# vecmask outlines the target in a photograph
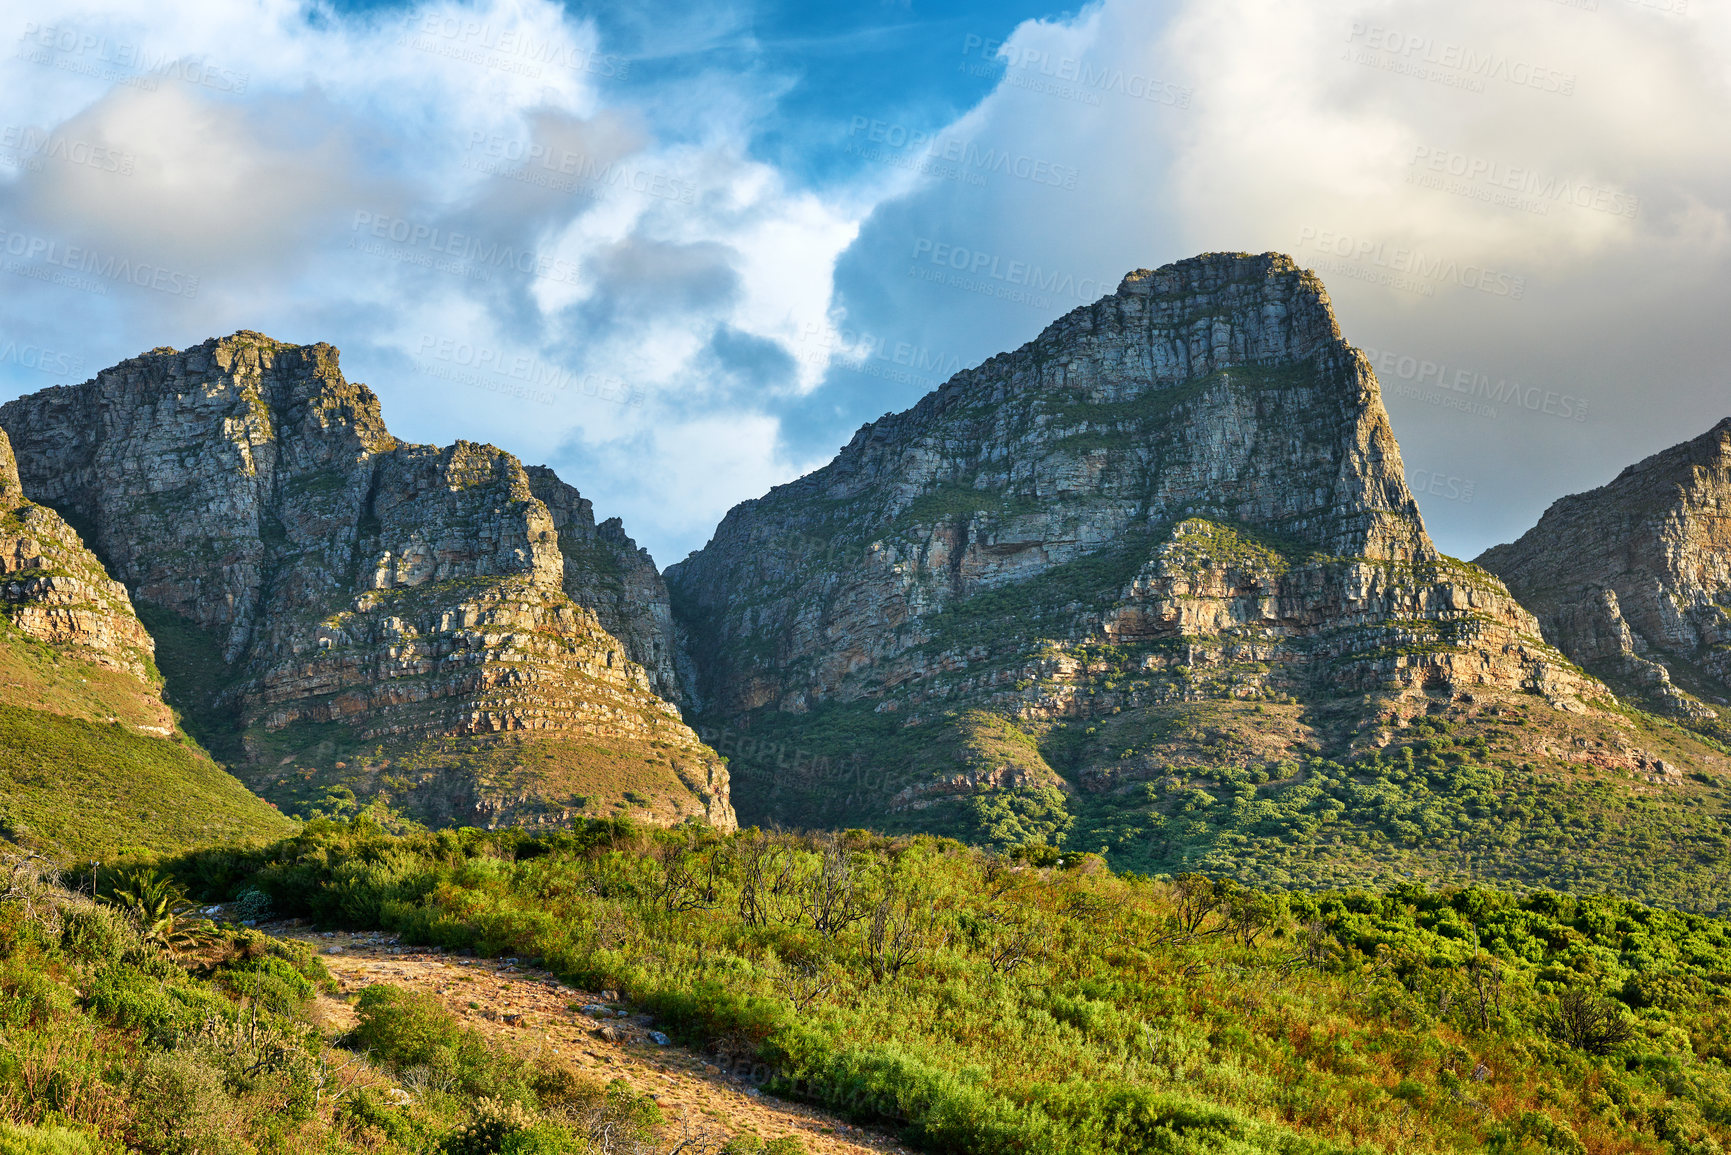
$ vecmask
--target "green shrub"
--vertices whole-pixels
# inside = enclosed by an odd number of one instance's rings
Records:
[[[348,1129],[377,1131],[389,1141],[402,1146],[416,1146],[417,1128],[403,1111],[386,1103],[380,1095],[368,1088],[359,1088],[344,1096],[336,1109],[336,1119]]]
[[[499,1155],[506,1150],[507,1140],[534,1127],[537,1121],[533,1113],[514,1101],[509,1102],[494,1098],[482,1098],[476,1102],[472,1117],[447,1137],[442,1146],[447,1155]]]
[[[0,1122],[0,1155],[96,1155],[104,1149],[93,1137],[86,1133],[62,1127],[41,1127],[21,1126]]]
[[[454,1016],[433,995],[387,985],[374,985],[363,989],[357,1007],[358,1026],[349,1034],[349,1045],[366,1052],[399,1072],[422,1067],[437,1081],[454,1083],[473,1095],[495,1090],[498,1080],[493,1061],[479,1033],[460,1026]]]
[[[131,1143],[147,1151],[206,1153],[225,1136],[233,1134],[237,1106],[225,1090],[223,1072],[197,1057],[173,1052],[150,1052],[139,1060],[130,1079],[128,1100],[135,1117]]]
[[[733,1137],[721,1150],[720,1155],[805,1155],[805,1148],[800,1139],[793,1135],[783,1136],[766,1142],[759,1137],[742,1135]]]
[[[87,1006],[110,1025],[125,1029],[136,1028],[144,1031],[159,1044],[170,1044],[178,1033],[199,1027],[208,1019],[232,1020],[237,1012],[233,1004],[207,988],[187,983],[183,971],[176,982],[166,982],[125,962],[101,969],[92,979],[86,997]]]
[[[229,908],[228,915],[238,922],[257,922],[269,920],[274,915],[274,908],[269,895],[257,887],[247,887],[236,896]]]
[[[1570,1126],[1540,1112],[1528,1111],[1509,1123],[1495,1129],[1489,1138],[1488,1149],[1492,1152],[1537,1152],[1543,1155],[1586,1155],[1587,1149]]]
[[[272,955],[238,962],[223,968],[219,973],[223,985],[237,996],[249,998],[272,1012],[295,1018],[303,1017],[316,995],[316,987],[288,959]]]
[[[40,1027],[51,1020],[73,1013],[73,998],[71,990],[21,957],[0,962],[0,1025],[15,1027]]]
[[[75,907],[62,914],[61,948],[72,958],[87,963],[117,962],[127,949],[139,946],[139,937],[131,925],[113,908],[107,906]]]

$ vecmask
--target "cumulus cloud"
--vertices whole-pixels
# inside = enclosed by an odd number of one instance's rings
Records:
[[[1431,528],[1447,549],[1468,554],[1522,531],[1554,496],[1601,482],[1636,457],[1700,432],[1725,412],[1725,342],[1709,302],[1725,300],[1728,192],[1727,116],[1725,12],[1682,11],[1682,2],[1449,6],[1431,0],[1195,1],[1168,9],[1110,0],[1065,21],[1027,21],[996,50],[1003,76],[994,93],[947,132],[971,143],[957,167],[976,166],[978,183],[943,172],[877,207],[838,267],[838,302],[849,325],[895,333],[914,346],[959,345],[965,361],[1014,345],[1075,302],[1066,286],[1112,284],[1123,272],[1210,250],[1286,251],[1324,276],[1349,339],[1378,351],[1390,407]],[[895,409],[917,391],[837,375],[837,385]],[[1013,175],[1021,157],[1077,177],[1056,187]]]
[[[1391,410],[1431,528],[1448,550],[1468,554],[1522,530],[1554,495],[1601,481],[1626,461],[1699,432],[1723,413],[1727,282],[1731,13],[1683,0],[1464,6],[1433,0],[1106,0],[994,36],[943,22],[881,111],[844,91],[813,112],[843,133],[787,121],[798,77],[765,64],[750,7],[667,4],[610,14],[610,28],[651,48],[627,50],[553,0],[441,0],[346,14],[306,0],[89,0],[81,4],[15,3],[0,129],[0,382],[13,393],[84,375],[140,350],[248,328],[341,346],[349,373],[380,391],[393,429],[417,440],[487,439],[556,466],[666,562],[701,544],[724,508],[825,461],[861,422],[909,405],[952,373],[1030,338],[1059,314],[1112,290],[1124,272],[1209,250],[1286,250],[1324,276],[1349,338],[1377,353]],[[933,63],[987,93],[966,110],[920,95]]]
[[[631,88],[631,60],[604,45],[595,26],[547,0],[448,1],[355,15],[283,0],[246,4],[110,0],[76,9],[41,2],[21,6],[18,53],[0,64],[16,125],[0,208],[11,256],[3,326],[11,338],[75,354],[85,374],[150,346],[191,343],[244,326],[292,340],[329,340],[345,350],[345,368],[380,391],[394,429],[424,439],[483,438],[564,467],[605,512],[621,513],[663,553],[707,532],[716,510],[799,467],[779,445],[768,408],[777,394],[815,386],[822,367],[799,359],[798,336],[827,329],[832,261],[854,234],[853,213],[751,157],[751,124],[765,106],[764,77],[698,67],[673,86]],[[14,393],[43,385],[39,370],[0,364]],[[651,478],[683,476],[703,492],[681,496]],[[712,12],[711,35],[738,28]],[[646,452],[680,466],[649,467]]]

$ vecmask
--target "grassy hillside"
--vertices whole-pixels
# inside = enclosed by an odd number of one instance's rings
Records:
[[[107,861],[121,854],[164,852],[209,844],[280,838],[294,826],[215,763],[181,731],[153,682],[107,668],[30,637],[0,617],[0,838],[57,859],[95,858]]]
[[[1191,874],[1168,880],[1112,875],[1096,856],[1034,851],[1000,857],[930,837],[649,834],[614,821],[540,837],[468,830],[395,836],[363,821],[313,824],[294,839],[249,855],[212,851],[179,860],[176,870],[214,893],[260,886],[280,907],[334,923],[390,927],[411,940],[540,958],[557,973],[584,986],[611,988],[778,1093],[818,1101],[897,1128],[921,1150],[959,1155],[1322,1152],[1720,1153],[1731,1138],[1731,925],[1620,899],[1404,885],[1376,892],[1256,892]]]
[[[94,858],[109,862],[120,855],[172,851],[210,844],[266,840],[287,835],[295,827],[182,737],[160,738],[137,733],[118,723],[102,723],[9,705],[0,705],[0,837],[53,858]]]

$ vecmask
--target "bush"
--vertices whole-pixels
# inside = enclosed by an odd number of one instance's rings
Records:
[[[266,921],[273,916],[274,908],[269,895],[256,887],[248,887],[240,892],[230,905],[228,913],[234,920],[244,922],[255,922]]]
[[[502,1155],[589,1155],[595,1148],[566,1127],[543,1123],[526,1129],[514,1132],[506,1137],[501,1148]]]
[[[101,1149],[91,1135],[62,1127],[43,1127],[15,1126],[0,1121],[0,1155],[96,1155]]]
[[[147,1151],[210,1153],[213,1137],[231,1134],[235,1103],[226,1092],[222,1072],[195,1057],[172,1052],[147,1053],[134,1068],[128,1098],[134,1113],[133,1144]]]
[[[789,1135],[780,1137],[767,1142],[755,1136],[737,1136],[732,1139],[722,1148],[721,1155],[805,1155],[804,1145],[797,1137]]]
[[[519,1103],[483,1097],[476,1103],[473,1117],[444,1140],[443,1148],[447,1155],[498,1155],[506,1150],[506,1141],[516,1134],[530,1130],[536,1123],[536,1117]]]
[[[72,1013],[73,1005],[71,990],[42,971],[31,966],[28,960],[15,959],[0,962],[0,1025],[37,1027],[53,1019]]]
[[[252,999],[262,1007],[276,1013],[295,1018],[303,1017],[316,995],[316,987],[289,961],[276,955],[240,961],[220,971],[221,982],[236,995]]]
[[[1621,1005],[1613,1000],[1601,998],[1579,987],[1571,987],[1563,992],[1546,1025],[1550,1034],[1560,1042],[1592,1054],[1607,1054],[1632,1037],[1633,1027]]]
[[[118,912],[107,906],[68,909],[62,917],[61,948],[75,960],[91,963],[106,963],[118,961],[127,950],[140,944],[137,933]]]
[[[605,1085],[571,1065],[545,1057],[532,1074],[529,1084],[538,1101],[544,1108],[555,1111],[571,1119],[580,1119],[604,1107],[606,1095]]]
[[[403,1146],[415,1146],[416,1128],[403,1112],[388,1105],[371,1089],[359,1088],[346,1095],[339,1104],[336,1113],[337,1120],[348,1129],[356,1131],[375,1131],[391,1142]]]
[[[91,983],[86,997],[89,1008],[112,1026],[125,1029],[142,1029],[156,1042],[167,1045],[181,1032],[199,1027],[209,1019],[232,1020],[236,1013],[234,1005],[208,989],[186,985],[184,972],[177,972],[182,982],[167,983],[128,964],[122,963],[101,969]]]
[[[424,1067],[437,1081],[459,1083],[472,1093],[492,1090],[489,1056],[478,1033],[461,1027],[451,1013],[432,995],[386,985],[374,985],[363,989],[357,1008],[358,1024],[349,1037],[349,1045],[367,1052],[399,1072]]]

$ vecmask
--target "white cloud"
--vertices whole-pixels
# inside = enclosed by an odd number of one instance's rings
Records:
[[[980,357],[1017,344],[1077,301],[1046,292],[1045,309],[908,274],[922,238],[986,260],[985,289],[1015,289],[1002,274],[1012,260],[1054,275],[1112,283],[1125,271],[1210,250],[1286,251],[1323,274],[1351,341],[1585,401],[1587,419],[1573,422],[1503,404],[1494,417],[1472,417],[1431,403],[1438,391],[1398,378],[1384,382],[1409,466],[1476,482],[1474,504],[1420,499],[1444,547],[1469,554],[1522,530],[1559,494],[1600,482],[1638,456],[1698,433],[1726,411],[1720,367],[1731,353],[1707,302],[1725,299],[1730,176],[1727,12],[1717,7],[1680,16],[1623,0],[1601,0],[1595,11],[1536,1],[1487,7],[1422,0],[1190,0],[1174,9],[1107,0],[1064,22],[1026,22],[1007,41],[1004,81],[950,131],[986,149],[1076,167],[1074,190],[993,178],[982,187],[935,179],[878,207],[840,266],[840,297],[850,325]]]
[[[185,345],[242,327],[342,346],[348,371],[380,391],[393,429],[418,439],[484,438],[555,465],[666,562],[702,540],[722,509],[823,460],[859,420],[910,404],[947,371],[1016,345],[1129,270],[1212,249],[1287,250],[1323,271],[1350,339],[1427,362],[1538,384],[1589,403],[1580,423],[1514,410],[1479,419],[1426,403],[1423,389],[1396,376],[1388,396],[1409,466],[1474,482],[1475,501],[1426,508],[1444,546],[1466,553],[1525,528],[1548,499],[1704,428],[1723,411],[1725,257],[1731,238],[1731,9],[1695,4],[1682,16],[1628,0],[1601,0],[1594,11],[1538,0],[1487,8],[1424,0],[1187,0],[1174,6],[1103,0],[1066,19],[1026,22],[1007,41],[1011,66],[987,98],[936,135],[957,152],[810,181],[752,152],[790,82],[771,71],[701,62],[705,45],[750,59],[751,13],[721,5],[657,33],[677,82],[623,86],[636,67],[553,0],[478,0],[349,17],[293,0],[108,0],[80,5],[28,0],[10,8],[17,51],[1,59],[0,152],[0,243],[68,246],[198,279],[196,293],[150,289],[97,273],[68,288],[0,270],[0,336],[79,353],[86,373],[156,344]],[[1519,299],[1429,275],[1380,285],[1396,252],[1518,279]],[[940,248],[981,267],[962,285],[934,282]],[[502,363],[563,384],[523,398]],[[0,364],[14,392],[47,384],[40,373]],[[1039,269],[1040,284],[1008,284],[1010,269]]]
[[[606,509],[674,510],[655,521],[700,533],[696,521],[786,475],[765,408],[778,390],[815,384],[817,369],[796,360],[798,334],[828,325],[833,263],[856,229],[855,209],[828,201],[749,156],[751,126],[766,106],[761,79],[710,70],[628,100],[617,95],[634,62],[609,52],[593,26],[548,0],[431,3],[375,16],[347,16],[285,0],[249,4],[116,0],[74,8],[41,0],[17,6],[23,52],[0,63],[10,117],[33,140],[75,140],[126,160],[124,172],[47,153],[0,176],[0,226],[17,235],[176,271],[197,290],[168,293],[101,278],[70,288],[20,278],[3,306],[5,331],[83,353],[86,372],[161,343],[184,345],[245,326],[293,340],[328,340],[345,349],[345,368],[380,391],[392,426],[413,438],[490,438],[530,458],[555,457],[563,444],[631,467],[569,478]],[[756,338],[804,376],[755,389],[738,379],[719,391],[705,380],[715,341]],[[715,496],[689,501],[645,479],[673,474],[643,468],[642,447],[698,476]],[[497,367],[523,364],[566,387],[535,390]],[[718,15],[711,34],[737,30]],[[21,373],[17,391],[42,384]]]

